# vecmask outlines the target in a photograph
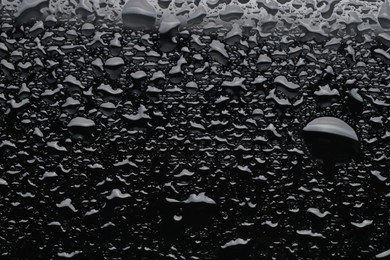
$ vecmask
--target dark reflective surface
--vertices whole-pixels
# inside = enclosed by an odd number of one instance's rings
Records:
[[[96,8],[94,3],[80,1],[77,6],[49,2],[57,15],[42,14],[43,22],[17,17],[24,26],[18,26],[13,13],[18,2],[6,2],[2,7],[0,18],[0,259],[51,259],[64,258],[87,259],[356,259],[386,258],[389,254],[389,120],[388,35],[384,30],[388,15],[382,10],[380,24],[370,22],[371,12],[378,13],[382,3],[370,2],[347,3],[338,1],[308,2],[290,1],[258,2],[261,21],[247,19],[249,7],[226,9],[223,1],[184,3],[178,0],[171,4],[184,10],[176,10],[178,19],[192,22],[193,28],[179,28],[175,19],[166,21],[168,29],[161,35],[156,28],[151,31],[131,30],[131,23],[124,27],[113,18],[120,16],[124,2],[102,3]],[[351,150],[336,138],[326,152],[336,159],[346,155],[347,163],[326,168],[309,153],[303,139],[302,129],[313,119],[330,115],[342,119],[355,130],[359,138],[359,151]],[[225,20],[241,17],[241,10],[245,11],[240,26],[208,21],[206,15],[221,11]],[[319,158],[324,151],[319,141],[324,135],[311,137]],[[38,1],[27,7],[40,10],[48,2]],[[152,7],[158,12],[166,7],[166,0]],[[328,21],[322,28],[319,22],[330,17],[338,17],[336,22]],[[68,18],[67,9],[77,11],[78,17]],[[297,20],[288,10],[300,10]],[[62,17],[58,9],[68,6]],[[311,23],[305,20],[305,16],[313,18]],[[101,16],[96,10],[107,10]]]

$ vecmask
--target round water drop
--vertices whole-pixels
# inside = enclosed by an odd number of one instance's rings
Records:
[[[84,23],[81,28],[81,33],[86,36],[89,36],[93,34],[95,30],[95,26],[93,24],[89,23]]]
[[[77,139],[83,139],[90,136],[92,132],[91,128],[95,126],[95,122],[89,119],[82,117],[78,117],[74,118],[69,122],[67,126],[70,130],[72,133],[74,138]]]
[[[95,126],[95,124],[92,120],[85,118],[81,117],[77,117],[75,118],[74,118],[69,122],[67,126],[70,127],[91,127]]]
[[[359,146],[359,141],[356,133],[352,127],[340,119],[333,117],[322,117],[315,119],[306,125],[303,129],[303,136],[307,146],[311,154],[324,161],[324,165],[331,165],[348,161],[358,152]]]

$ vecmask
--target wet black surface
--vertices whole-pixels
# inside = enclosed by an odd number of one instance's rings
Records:
[[[389,253],[389,111],[388,62],[382,52],[389,48],[373,30],[357,35],[339,33],[321,38],[299,26],[291,28],[288,33],[279,28],[267,34],[258,27],[229,38],[230,27],[210,32],[199,26],[179,30],[174,40],[155,31],[135,30],[110,21],[98,21],[88,24],[80,19],[41,23],[33,21],[17,27],[12,15],[3,10],[0,17],[0,247],[1,259],[50,259],[65,258],[88,259],[347,259],[385,258]],[[311,120],[325,116],[340,118],[353,128],[359,139],[357,151],[349,149],[349,141],[339,137],[319,153],[342,155],[351,160],[336,166],[324,165],[310,154],[303,139],[302,130]],[[328,138],[322,132],[318,138]]]

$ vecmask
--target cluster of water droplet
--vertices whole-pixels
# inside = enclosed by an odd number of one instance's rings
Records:
[[[1,207],[0,254],[4,257],[77,258],[188,259],[309,258],[367,258],[388,256],[389,218],[388,144],[390,136],[389,94],[390,35],[386,32],[390,20],[389,1],[246,1],[134,1],[36,1],[3,1],[0,18],[0,184]],[[325,127],[329,133],[361,141],[360,154],[351,163],[338,167],[336,176],[327,176],[305,148],[301,130],[322,131]],[[339,121],[324,116],[341,118],[355,129],[356,133]],[[335,146],[328,156],[341,155],[343,150]],[[316,152],[323,156],[321,146]]]

